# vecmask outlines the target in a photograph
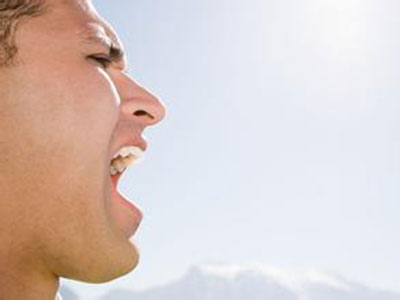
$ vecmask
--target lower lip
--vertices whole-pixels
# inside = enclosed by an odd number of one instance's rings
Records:
[[[111,175],[111,179],[112,191],[113,199],[115,200],[122,205],[128,210],[130,211],[132,215],[131,218],[135,219],[135,226],[129,228],[129,236],[132,236],[135,232],[141,221],[143,217],[141,210],[122,195],[117,191],[118,182],[122,174],[118,173],[114,175]],[[131,219],[127,221],[131,221],[127,223],[132,223],[132,219]]]

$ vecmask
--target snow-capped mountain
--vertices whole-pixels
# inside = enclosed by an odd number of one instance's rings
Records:
[[[400,294],[374,289],[358,283],[350,281],[338,275],[327,272],[313,270],[299,271],[289,271],[261,265],[201,265],[192,267],[181,279],[166,285],[154,287],[143,291],[114,290],[100,298],[99,300],[400,300]]]

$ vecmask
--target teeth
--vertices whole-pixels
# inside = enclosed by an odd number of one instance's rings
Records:
[[[125,168],[125,164],[120,160],[115,160],[113,163],[114,167],[118,170],[118,172],[122,173],[122,172]]]
[[[119,157],[117,156],[126,157],[130,154],[131,154],[138,158],[139,159],[141,159],[143,155],[143,151],[139,148],[135,146],[129,146],[125,147],[122,147],[113,157],[113,159]]]
[[[110,165],[110,171],[111,175],[115,175],[118,171],[117,170],[113,165]]]
[[[122,148],[119,152],[119,155],[123,157],[125,157],[129,155],[130,153],[129,149],[126,147]]]
[[[114,156],[114,157],[111,162],[110,169],[110,171],[111,175],[115,175],[117,172],[122,173],[129,165],[134,163],[135,164],[142,160],[143,156],[143,152],[140,148],[133,146],[127,146],[129,147],[124,147],[119,150]]]

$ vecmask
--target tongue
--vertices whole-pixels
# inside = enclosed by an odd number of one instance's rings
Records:
[[[115,190],[117,189],[118,181],[119,179],[122,174],[118,172],[114,175],[111,175],[112,183],[112,184]]]
[[[124,196],[120,194],[117,188],[118,184],[118,182],[122,174],[118,173],[114,175],[111,175],[112,185],[112,193],[113,199],[117,201],[132,214],[126,222],[131,223],[133,223],[127,227],[130,227],[125,229],[129,230],[128,231],[128,235],[131,236],[136,230],[137,225],[138,227],[138,222],[140,222],[142,218],[142,213],[140,209],[132,203],[131,203],[129,199],[125,198]]]

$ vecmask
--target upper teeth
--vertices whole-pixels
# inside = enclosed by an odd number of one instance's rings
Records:
[[[119,156],[126,157],[130,154],[134,155],[135,157],[142,158],[143,154],[143,152],[139,147],[133,146],[124,146],[126,147],[122,147],[113,157],[113,159]]]
[[[143,157],[143,151],[139,148],[135,146],[125,146],[127,147],[122,147],[113,157],[110,167],[110,173],[114,176],[117,172],[121,172],[120,173],[124,170],[132,163],[136,164],[137,163],[141,161]]]

